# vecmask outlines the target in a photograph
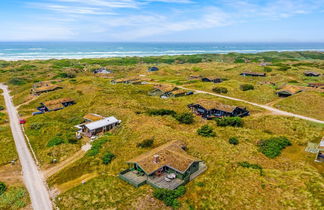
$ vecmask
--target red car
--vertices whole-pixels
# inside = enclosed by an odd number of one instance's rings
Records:
[[[19,122],[21,124],[25,124],[26,122],[26,120],[24,119],[20,119]]]

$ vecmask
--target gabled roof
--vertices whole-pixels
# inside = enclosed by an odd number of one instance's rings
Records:
[[[171,92],[171,93],[175,95],[180,94],[185,94],[186,92],[186,91],[182,89],[177,89],[179,90],[175,90]]]
[[[112,116],[113,117],[104,118],[104,119],[89,123],[84,125],[86,127],[90,130],[92,130],[104,127],[115,123],[119,123],[120,121],[116,119],[116,118]]]
[[[62,99],[58,99],[44,102],[43,104],[49,109],[52,110],[61,108],[65,108],[64,107],[62,103],[71,102],[73,102],[73,99],[69,98],[60,98]]]
[[[34,91],[37,92],[52,91],[57,89],[62,88],[62,87],[55,85],[51,85],[47,86],[43,86],[34,88]]]
[[[183,149],[186,145],[181,141],[174,140],[176,141],[171,141],[159,147],[155,148],[150,151],[128,161],[126,163],[135,163],[139,165],[145,172],[145,173],[149,175],[153,173],[162,167],[167,166],[181,173],[185,173],[186,170],[190,167],[192,163],[202,161],[198,159],[191,156],[186,153]],[[154,156],[158,154],[159,160],[158,162],[154,162]]]
[[[215,109],[231,113],[232,112],[237,108],[237,106],[233,106],[220,103],[221,102],[213,101],[204,99],[200,99],[197,101],[197,105],[198,104],[206,109],[211,110],[211,109]]]
[[[266,76],[266,73],[251,72],[250,72],[242,72],[241,75],[247,75],[260,76]]]
[[[86,114],[83,118],[86,120],[92,121],[96,121],[100,120],[104,118],[103,116],[97,114],[89,113],[90,114]]]
[[[170,92],[178,89],[174,86],[170,85],[158,84],[160,85],[155,85],[154,88],[157,89],[162,90],[160,91],[167,93],[165,92]]]

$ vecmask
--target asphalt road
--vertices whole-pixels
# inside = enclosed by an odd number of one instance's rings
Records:
[[[37,166],[26,143],[23,132],[20,126],[17,111],[15,107],[12,102],[7,86],[0,84],[0,87],[3,91],[6,107],[9,116],[10,124],[17,151],[22,168],[23,176],[24,183],[29,193],[31,200],[32,206],[34,210],[49,210],[53,209],[50,197],[42,173],[39,171]]]
[[[240,99],[222,95],[214,93],[210,93],[210,92],[193,89],[187,88],[180,86],[177,87],[186,90],[193,91],[197,93],[206,94],[224,98],[231,100],[238,101],[253,105],[254,106],[260,107],[269,111],[270,111],[275,114],[293,117],[302,119],[318,123],[324,124],[324,121],[296,114],[284,111],[274,108],[270,106],[259,104]]]

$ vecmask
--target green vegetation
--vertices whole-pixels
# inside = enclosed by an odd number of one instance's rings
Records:
[[[240,85],[240,89],[243,91],[254,90],[254,86],[250,84],[242,84],[244,85]]]
[[[150,138],[150,139],[143,140],[143,141],[137,144],[137,147],[144,148],[148,148],[153,146],[154,142],[154,138]]]
[[[266,156],[270,158],[274,158],[280,155],[282,150],[288,146],[290,146],[292,145],[290,141],[285,137],[275,137],[259,141],[258,144],[260,151]]]
[[[204,137],[215,137],[216,135],[216,134],[211,126],[205,125],[203,126],[197,130],[198,135],[200,135]]]
[[[186,193],[186,188],[183,186],[181,186],[176,189],[177,190],[159,189],[155,189],[153,193],[154,197],[158,199],[163,201],[167,206],[171,206],[175,208],[180,207],[180,204],[178,200],[176,199],[182,196]]]
[[[110,152],[106,152],[103,157],[102,160],[103,164],[107,165],[108,164],[115,158],[115,155]]]
[[[0,209],[20,209],[26,207],[29,202],[28,198],[28,194],[26,190],[22,187],[10,187],[4,194],[0,195]]]
[[[215,119],[217,124],[217,126],[225,127],[225,126],[242,127],[244,123],[242,118],[238,117],[224,117],[222,118],[217,118]]]
[[[192,113],[181,113],[183,114],[179,114],[175,115],[175,119],[179,122],[183,124],[192,124],[194,121],[194,117]]]
[[[213,91],[213,92],[221,94],[225,94],[228,93],[228,89],[224,87],[216,87],[212,89]]]
[[[0,197],[7,189],[7,188],[5,184],[6,183],[0,182]]]
[[[9,82],[10,84],[19,86],[23,85],[27,83],[26,79],[20,78],[13,78],[9,80]]]
[[[272,72],[272,68],[270,67],[264,67],[263,71],[264,69],[264,72]]]
[[[263,176],[264,174],[263,175],[263,170],[262,166],[261,166],[257,164],[252,164],[248,162],[244,161],[245,162],[241,162],[237,163],[239,164],[239,166],[246,168],[248,168],[260,170],[260,175]]]
[[[148,111],[149,115],[154,116],[159,116],[172,115],[172,116],[176,114],[176,112],[172,110],[164,109],[153,109],[155,110],[150,110]]]
[[[239,143],[239,141],[237,137],[233,137],[229,138],[229,143],[233,145],[238,145]]]
[[[65,143],[65,141],[62,137],[58,136],[57,136],[53,138],[47,143],[47,147],[51,147],[59,145]]]
[[[0,111],[4,110],[6,108],[4,106],[0,105]]]
[[[96,140],[92,143],[92,145],[91,149],[87,152],[87,156],[97,156],[95,155],[99,154],[101,147],[102,149],[103,144],[107,143],[108,142],[108,138],[104,136],[105,137],[102,137]]]

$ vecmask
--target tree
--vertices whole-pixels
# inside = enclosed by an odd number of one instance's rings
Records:
[[[102,158],[103,164],[107,165],[108,164],[115,158],[115,155],[110,152],[106,152]]]
[[[181,123],[184,124],[192,124],[194,121],[194,116],[190,113],[182,113],[184,114],[179,114],[175,115],[175,119]]]
[[[198,135],[200,135],[206,137],[212,137],[216,136],[215,132],[214,132],[212,127],[207,125],[205,125],[203,126],[197,130]]]
[[[137,147],[143,148],[147,148],[152,146],[154,142],[154,138],[150,138],[152,139],[148,139],[144,140],[141,142],[137,144]]]
[[[243,91],[254,90],[254,86],[250,84],[242,84],[244,85],[240,85],[240,89]]]
[[[4,184],[6,183],[0,182],[0,195],[2,195],[7,189],[6,185]]]
[[[212,89],[215,93],[224,94],[228,93],[228,89],[224,87],[216,87]]]
[[[239,144],[239,140],[235,137],[231,137],[230,139],[229,137],[229,143],[234,145],[238,145]]]

